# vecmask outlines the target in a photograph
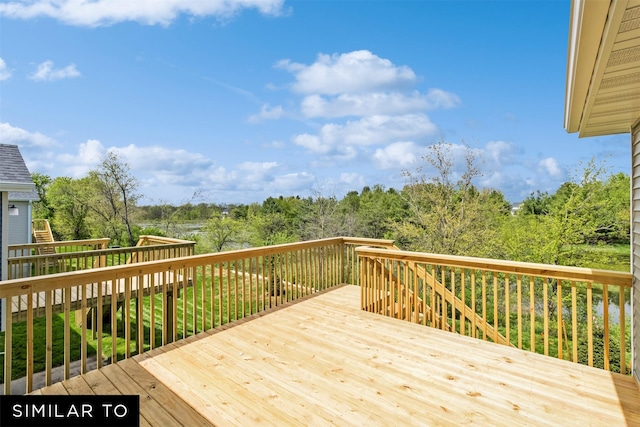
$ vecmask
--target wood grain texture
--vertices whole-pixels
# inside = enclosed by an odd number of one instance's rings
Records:
[[[145,398],[144,424],[155,425],[358,425],[459,425],[471,423],[496,426],[531,425],[640,425],[640,392],[633,378],[395,319],[362,311],[359,307],[360,287],[344,286],[308,297],[218,329],[214,329],[87,374],[38,391],[87,394],[136,393]]]

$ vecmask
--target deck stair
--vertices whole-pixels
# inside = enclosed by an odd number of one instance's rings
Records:
[[[424,277],[428,285],[433,287],[435,293],[441,300],[451,303],[455,310],[462,316],[462,320],[469,320],[474,326],[470,332],[475,337],[476,329],[484,332],[486,338],[490,338],[503,345],[513,346],[507,338],[499,332],[482,317],[439,281],[421,265],[413,263],[410,268],[420,277]],[[389,272],[388,266],[378,261],[384,275],[399,284],[400,292],[404,292],[410,298],[404,298],[402,303],[394,301],[388,291],[385,297],[391,299],[390,304],[394,305],[393,309],[398,316],[405,320],[408,315],[417,323],[421,322],[423,315],[435,328],[452,331],[452,326],[446,319],[442,319],[437,310],[432,311],[430,306],[423,302],[422,296],[414,295],[414,291],[411,287],[407,288],[407,284],[393,272]],[[386,315],[390,316],[392,308],[389,304],[384,310],[388,311]],[[378,307],[385,307],[382,300],[378,302]],[[431,318],[431,312],[435,312],[435,319]],[[407,304],[411,304],[411,307],[407,308]]]
[[[32,237],[33,243],[52,243],[55,241],[53,237],[52,231],[48,220],[44,219],[33,219],[32,222]],[[48,255],[56,253],[55,247],[51,246],[45,246],[37,248],[38,255]]]

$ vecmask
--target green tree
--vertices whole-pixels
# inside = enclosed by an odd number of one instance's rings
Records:
[[[202,230],[204,234],[204,241],[206,246],[215,252],[219,252],[225,249],[231,248],[234,245],[242,245],[243,241],[241,238],[243,227],[241,222],[232,218],[222,216],[220,213],[216,213],[207,221]]]
[[[580,265],[584,257],[584,245],[628,240],[629,232],[629,175],[619,174],[607,176],[607,170],[604,164],[591,160],[574,174],[571,180],[566,182],[551,196],[545,193],[532,194],[525,202],[525,206],[502,229],[502,245],[505,257],[514,260],[569,265]],[[599,255],[591,253],[591,258]],[[599,262],[594,257],[593,262]]]
[[[305,200],[303,218],[304,223],[303,227],[302,236],[304,240],[319,239],[338,236],[341,235],[344,229],[344,217],[339,208],[339,203],[334,193],[327,193],[325,188],[317,187],[312,190],[312,197]]]
[[[33,203],[33,218],[52,220],[54,211],[53,208],[50,204],[47,193],[48,188],[53,181],[50,176],[38,173],[32,173],[31,176],[36,188],[39,199]]]
[[[524,200],[520,209],[518,212],[519,215],[545,215],[550,212],[551,196],[546,192],[542,192],[539,190],[534,193],[532,192],[529,197]]]
[[[407,215],[407,206],[400,193],[392,188],[386,191],[382,185],[375,185],[371,191],[363,192],[360,196],[358,214],[358,234],[363,237],[376,238],[388,238],[392,234],[393,224],[402,222]]]
[[[47,188],[47,198],[49,206],[53,214],[51,218],[52,231],[57,240],[78,240],[90,238],[91,236],[90,224],[88,218],[90,202],[92,195],[92,187],[88,178],[77,179],[73,179],[69,177],[59,177],[54,179]]]
[[[497,231],[494,222],[499,221],[504,214],[501,204],[494,202],[498,199],[492,190],[479,191],[473,184],[474,180],[482,175],[477,154],[467,146],[463,149],[464,163],[461,173],[456,172],[454,162],[454,145],[440,141],[430,148],[429,153],[422,158],[433,173],[430,177],[425,174],[422,166],[417,168],[415,172],[405,171],[406,184],[402,192],[408,206],[409,215],[406,219],[395,223],[394,234],[399,243],[407,249],[445,254],[460,254],[472,256],[485,255],[487,249],[497,238]]]
[[[98,224],[102,224],[107,237],[118,243],[122,244],[121,240],[122,230],[126,233],[130,247],[136,244],[132,230],[132,212],[141,196],[137,193],[138,181],[132,174],[129,165],[121,160],[116,153],[110,151],[96,170],[90,172],[89,177],[92,181],[96,190],[91,206],[92,211],[98,218]]]

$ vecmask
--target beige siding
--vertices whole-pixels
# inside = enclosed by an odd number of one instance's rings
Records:
[[[640,381],[640,122],[637,122],[632,131],[632,205],[632,271],[634,276],[632,294],[632,342],[633,368],[635,377]]]

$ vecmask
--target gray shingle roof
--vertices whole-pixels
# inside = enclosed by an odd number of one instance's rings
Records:
[[[14,201],[38,201],[40,200],[37,191],[33,190],[35,191],[27,192],[18,192],[10,191],[8,197],[9,202]]]
[[[0,182],[9,183],[19,183],[32,184],[31,175],[22,157],[17,145],[0,144]]]

